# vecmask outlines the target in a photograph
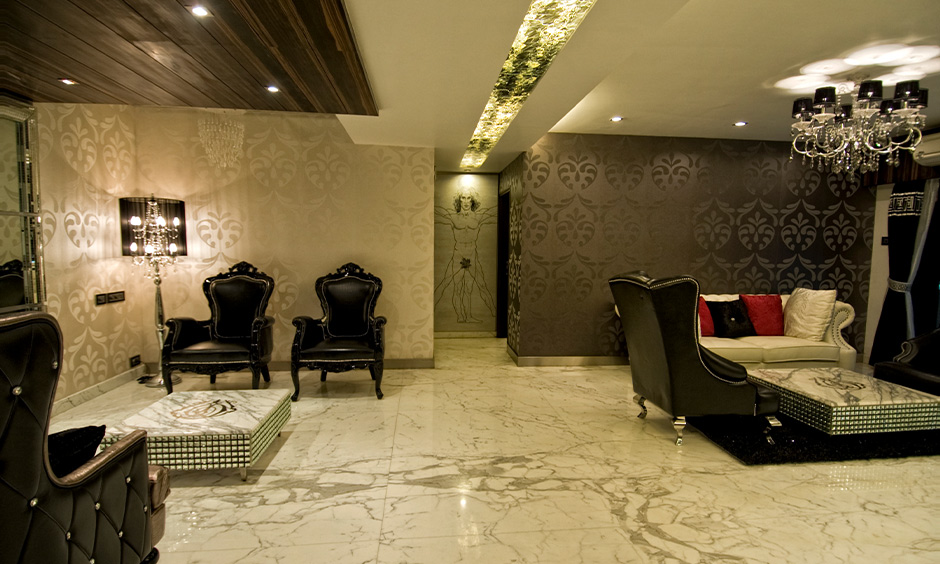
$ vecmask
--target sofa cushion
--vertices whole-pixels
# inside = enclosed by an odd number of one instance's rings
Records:
[[[725,302],[706,302],[710,311],[714,325],[714,332],[716,337],[736,338],[756,334],[748,316],[744,302],[739,299]]]
[[[816,341],[822,341],[826,330],[830,323],[836,298],[836,290],[815,290],[803,288],[795,288],[784,308],[784,335]]]
[[[834,344],[787,336],[754,336],[738,339],[742,342],[762,349],[762,361],[767,364],[788,362],[811,361],[839,362],[840,348]]]
[[[713,320],[709,309],[705,300],[700,295],[699,300],[698,309],[700,329],[700,336],[714,336],[715,330]]]
[[[782,336],[784,333],[783,310],[781,298],[776,294],[749,295],[743,294],[739,297],[745,304],[749,318],[757,336]]]
[[[714,337],[703,337],[699,340],[702,346],[719,355],[739,363],[761,363],[765,353],[765,349],[755,344],[747,342],[743,339],[733,339]]]
[[[63,477],[69,474],[95,456],[106,431],[105,425],[68,429],[48,435],[47,444],[50,467],[54,474],[59,477]]]

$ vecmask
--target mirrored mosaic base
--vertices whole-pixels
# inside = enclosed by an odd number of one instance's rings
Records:
[[[780,412],[831,435],[934,429],[940,428],[940,397],[896,385],[867,375],[841,368],[799,368],[795,369],[758,369],[750,372],[748,378],[780,392]]]
[[[119,425],[109,429],[102,443],[105,447],[136,429],[147,430],[148,462],[180,470],[232,468],[247,468],[257,460],[278,434],[290,417],[290,394],[282,390],[241,390],[237,391],[212,391],[174,392],[125,420]]]

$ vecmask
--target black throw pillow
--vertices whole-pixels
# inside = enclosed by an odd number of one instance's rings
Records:
[[[749,318],[745,304],[741,299],[730,301],[710,301],[706,302],[714,322],[715,336],[720,337],[733,338],[756,335],[756,332]]]
[[[62,477],[67,475],[95,456],[99,445],[105,434],[105,425],[69,429],[48,435],[48,450],[51,469],[56,476]]]

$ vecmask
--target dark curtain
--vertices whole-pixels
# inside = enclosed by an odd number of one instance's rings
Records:
[[[918,267],[911,289],[912,300],[914,305],[913,312],[913,336],[919,336],[930,332],[940,327],[940,203],[933,203],[933,207],[926,233]],[[923,214],[928,214],[926,199]],[[930,185],[928,181],[928,192]]]
[[[930,324],[926,321],[932,313],[936,322],[938,268],[930,251],[937,248],[940,229],[927,230],[936,222],[933,212],[936,189],[928,190],[934,197],[928,197],[925,207],[925,189],[927,181],[897,182],[893,188],[888,211],[889,264],[888,287],[869,359],[870,364],[890,360],[900,352],[902,342],[922,332],[922,328]]]

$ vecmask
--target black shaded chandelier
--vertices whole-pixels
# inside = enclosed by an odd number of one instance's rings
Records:
[[[920,89],[918,80],[897,82],[893,97],[884,99],[882,80],[865,80],[850,91],[840,92],[833,85],[817,88],[813,98],[800,98],[794,101],[792,115],[795,120],[791,128],[792,140],[791,161],[797,153],[812,166],[822,171],[828,168],[833,172],[862,173],[877,171],[882,160],[890,165],[898,166],[900,151],[913,152],[921,140],[926,119],[922,111],[928,104],[928,89]]]

